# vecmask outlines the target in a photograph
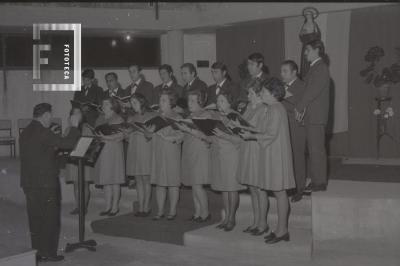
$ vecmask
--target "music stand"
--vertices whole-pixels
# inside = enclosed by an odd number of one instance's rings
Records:
[[[70,158],[76,159],[78,163],[78,192],[79,214],[79,242],[70,244],[68,242],[64,251],[68,253],[80,248],[85,248],[90,251],[96,251],[95,247],[97,244],[95,240],[85,240],[85,208],[86,210],[85,201],[85,193],[84,186],[85,182],[84,169],[85,162],[89,162],[94,164],[98,157],[105,143],[99,141],[93,137],[86,136],[82,136],[79,140],[74,149],[70,154]]]

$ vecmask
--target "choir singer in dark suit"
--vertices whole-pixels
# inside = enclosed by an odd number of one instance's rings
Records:
[[[82,118],[78,115],[71,116],[70,120],[72,127],[69,133],[66,137],[62,137],[54,132],[51,126],[52,112],[52,106],[47,103],[42,103],[35,106],[33,112],[33,120],[22,132],[19,139],[20,147],[21,169],[21,185],[26,197],[28,218],[31,237],[32,248],[38,250],[37,259],[40,261],[58,261],[63,260],[63,256],[57,254],[60,226],[60,205],[61,195],[59,178],[58,180],[59,171],[56,154],[56,148],[67,149],[73,149],[80,135],[79,131],[77,127]]]
[[[76,91],[74,94],[73,100],[83,103],[91,103],[95,105],[100,106],[103,96],[103,89],[95,84],[95,74],[93,69],[85,69],[82,73],[82,82],[83,84],[80,91]],[[97,119],[99,115],[99,110],[87,105],[83,105],[82,108],[86,121],[92,126],[94,126]]]
[[[326,190],[327,184],[327,154],[325,145],[326,133],[326,127],[328,119],[329,105],[329,96],[330,76],[328,67],[325,61],[326,57],[323,41],[318,40],[307,43],[304,51],[307,60],[310,64],[310,68],[304,79],[305,83],[305,91],[299,102],[295,106],[296,117],[298,121],[304,121],[306,132],[306,140],[310,163],[310,172],[311,184],[305,189],[308,191],[322,191]]]
[[[302,199],[302,195],[305,187],[306,179],[306,163],[305,154],[306,142],[304,125],[296,120],[294,108],[304,94],[305,84],[298,76],[298,66],[293,60],[285,60],[281,66],[281,77],[285,84],[286,93],[282,103],[285,107],[288,115],[290,133],[293,155],[293,159],[297,193],[292,197],[291,201],[296,202]]]

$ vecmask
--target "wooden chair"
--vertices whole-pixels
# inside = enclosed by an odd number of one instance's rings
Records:
[[[5,146],[9,146],[10,148],[10,155],[11,157],[15,157],[16,155],[16,141],[14,136],[12,136],[12,124],[11,120],[7,119],[1,119],[0,122],[0,132],[4,132],[8,133],[4,136],[3,137],[3,133],[0,137],[0,145]]]

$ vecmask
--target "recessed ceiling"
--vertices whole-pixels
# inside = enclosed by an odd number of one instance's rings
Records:
[[[154,9],[155,2],[148,1],[150,2],[52,2],[48,3],[30,2],[23,2],[3,3],[3,5],[23,6],[46,7],[71,7],[94,8],[104,8],[127,9]],[[158,2],[158,6],[160,10],[199,10],[203,9],[203,3],[179,2]]]

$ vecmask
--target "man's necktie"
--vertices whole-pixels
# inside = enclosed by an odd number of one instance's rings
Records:
[[[219,94],[221,90],[221,86],[219,85],[217,85],[216,91],[216,95],[220,95]]]
[[[89,87],[85,87],[84,91],[84,95],[87,96],[88,94]]]
[[[135,93],[138,86],[136,83],[134,84],[133,85],[131,89],[131,93],[134,94]]]

